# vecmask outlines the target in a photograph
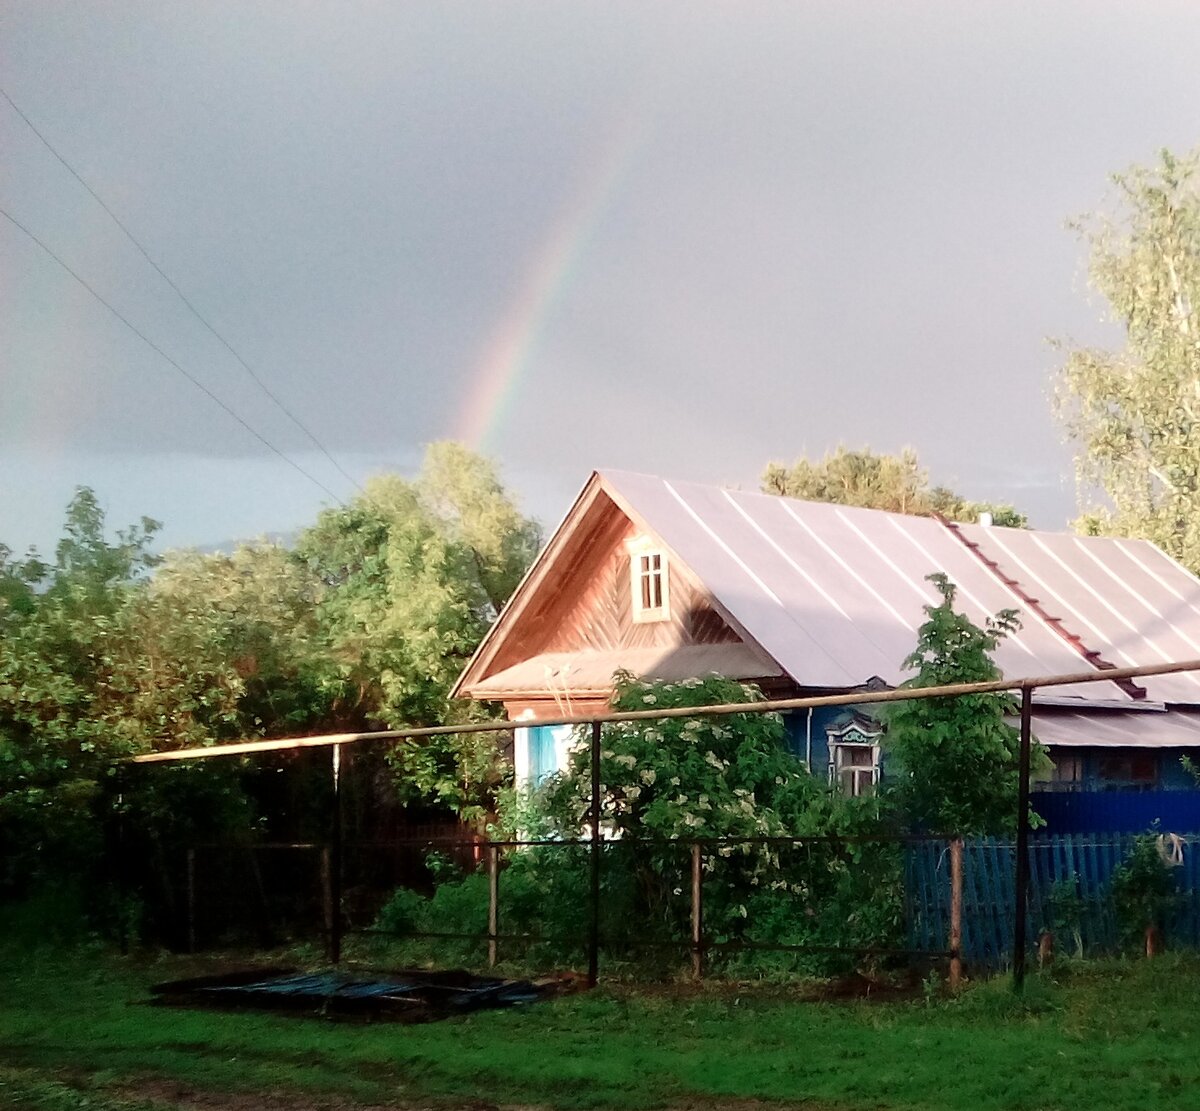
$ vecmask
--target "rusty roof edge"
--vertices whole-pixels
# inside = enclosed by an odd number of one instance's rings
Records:
[[[1118,670],[1118,666],[1104,658],[1098,650],[1088,648],[1082,637],[1068,629],[1063,619],[1050,614],[1038,599],[1029,594],[1020,581],[1003,570],[998,562],[985,553],[980,544],[964,535],[958,524],[938,512],[931,515],[996,578],[1057,635],[1069,645],[1072,650],[1097,670],[1098,680],[1105,680],[1104,671]],[[1128,678],[1110,680],[1131,698],[1141,700],[1148,698],[1147,689]]]

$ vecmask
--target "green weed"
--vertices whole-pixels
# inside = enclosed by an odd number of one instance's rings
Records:
[[[1200,1086],[1200,1036],[1191,1033],[1200,998],[1200,959],[1192,955],[1071,967],[1031,976],[1019,1001],[1002,978],[969,985],[957,996],[890,1002],[808,1002],[781,986],[671,984],[654,990],[613,987],[514,1010],[488,1012],[421,1026],[349,1024],[254,1013],[223,1013],[150,1007],[146,988],[151,982],[203,971],[203,962],[145,954],[125,960],[91,950],[57,951],[45,948],[0,953],[10,974],[0,1001],[0,1069],[35,1094],[7,1105],[111,1111],[104,1094],[140,1077],[160,1078],[203,1091],[294,1092],[314,1101],[519,1104],[561,1108],[649,1108],[743,1100],[846,1109],[957,1111],[1070,1111],[1103,1105],[1112,1111],[1177,1111]],[[65,1070],[86,1086],[75,1096],[54,1086]]]

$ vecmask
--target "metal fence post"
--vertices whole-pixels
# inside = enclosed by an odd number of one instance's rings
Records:
[[[591,796],[590,811],[591,829],[590,852],[590,911],[588,941],[588,962],[587,983],[589,988],[595,987],[598,981],[599,938],[600,932],[600,900],[601,806],[600,801],[601,725],[600,721],[593,721],[591,727],[590,763],[591,767]]]
[[[700,980],[703,975],[704,953],[703,940],[702,852],[700,843],[693,843],[691,847],[691,918],[692,940],[691,953],[692,973],[693,979]]]
[[[1021,691],[1018,803],[1015,860],[1013,952],[1013,985],[1016,992],[1023,991],[1026,960],[1026,925],[1029,879],[1028,836],[1029,828],[1029,787],[1031,750],[1032,688],[1026,685]]]
[[[338,964],[341,958],[342,922],[343,843],[341,781],[341,744],[334,744],[332,748],[332,777],[333,781],[332,824],[330,850],[330,901],[331,912],[329,939],[329,952],[331,963]]]
[[[955,837],[950,843],[950,879],[951,883],[949,945],[951,954],[949,977],[949,985],[952,990],[957,990],[961,986],[962,964],[961,956],[962,942],[963,847],[962,837]]]

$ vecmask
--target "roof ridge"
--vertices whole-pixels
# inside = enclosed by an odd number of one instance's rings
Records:
[[[1000,566],[999,562],[985,553],[981,545],[964,534],[958,522],[952,521],[936,511],[932,516],[1002,583],[1017,595],[1018,599],[1047,624],[1049,628],[1070,645],[1072,649],[1100,672],[1116,669],[1117,665],[1103,658],[1098,650],[1088,648],[1081,636],[1071,631],[1062,619],[1049,613],[1038,599],[1029,594],[1019,580],[1006,573]],[[1146,688],[1129,679],[1110,680],[1133,699],[1145,699],[1148,693]]]

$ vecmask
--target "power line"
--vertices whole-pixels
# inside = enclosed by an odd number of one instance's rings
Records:
[[[343,477],[360,492],[365,492],[361,486],[335,459],[316,436],[284,403],[266,384],[233,346],[201,313],[187,296],[155,260],[108,204],[59,152],[1,86],[0,95],[58,161],[101,207],[135,248],[168,285],[191,313],[203,326],[234,358],[263,392],[308,438]]]
[[[269,450],[323,491],[339,505],[344,506],[342,500],[318,479],[285,454],[255,429],[230,406],[141,331],[125,316],[98,292],[77,272],[32,231],[7,211],[0,206],[0,214],[38,246],[81,285],[114,316],[139,338],[214,402]]]

